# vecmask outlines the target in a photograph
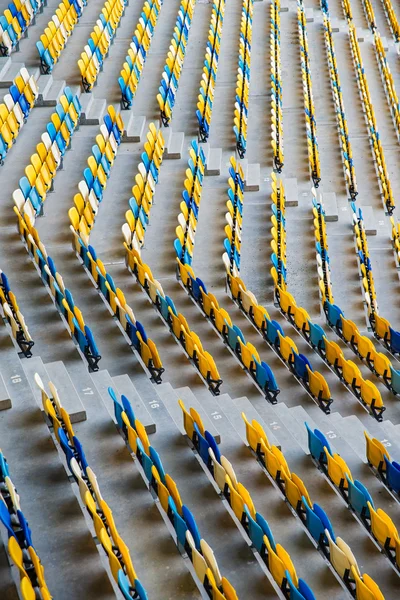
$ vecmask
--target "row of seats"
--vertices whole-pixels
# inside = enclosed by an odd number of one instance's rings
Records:
[[[388,451],[384,444],[375,438],[371,438],[365,430],[366,448],[366,454],[369,466],[373,468],[374,472],[389,490],[397,495],[397,498],[400,499],[400,465],[397,461],[392,460]]]
[[[104,122],[96,139],[96,143],[92,148],[92,154],[88,160],[90,173],[94,178],[94,184],[89,188],[89,175],[85,176],[85,180],[78,184],[80,191],[74,198],[74,206],[69,211],[74,249],[77,254],[82,260],[85,267],[129,338],[131,343],[141,358],[155,382],[159,383],[164,370],[155,344],[146,334],[145,330],[141,323],[137,321],[131,307],[127,304],[123,291],[115,285],[113,278],[107,271],[105,265],[97,256],[95,249],[90,243],[90,234],[93,228],[101,199],[97,195],[96,191],[98,186],[103,190],[111,171],[115,156],[113,145],[110,140],[111,136],[116,137],[115,144],[120,143],[120,137],[123,131],[124,125],[120,115],[115,113],[114,109],[111,105],[103,118]]]
[[[362,3],[367,22],[369,27],[373,33],[377,28],[375,16],[371,1],[372,0],[362,0],[361,5]]]
[[[34,106],[37,99],[39,90],[36,82],[34,76],[30,76],[26,68],[23,67],[18,74],[9,89],[9,93],[4,96],[4,102],[0,104],[0,165],[3,165],[6,155],[15,142],[18,135]]]
[[[368,489],[359,480],[353,480],[350,469],[345,461],[339,454],[332,452],[327,439],[322,432],[317,429],[311,430],[306,422],[310,454],[320,469],[340,493],[350,509],[354,512],[358,519],[365,527],[394,566],[400,571],[400,537],[395,525],[387,513],[380,508],[376,509]]]
[[[314,227],[315,243],[317,266],[317,272],[319,284],[320,300],[324,308],[326,302],[333,304],[333,296],[331,278],[330,264],[326,224],[325,213],[322,201],[322,194],[318,195],[314,187],[312,188],[313,202],[313,223]]]
[[[226,236],[224,240],[224,247],[225,251],[222,257],[227,273],[234,275],[239,277],[240,267],[241,234],[242,226],[242,218],[245,182],[243,170],[241,164],[231,155],[229,170],[228,187],[228,199],[226,204],[228,211],[225,216],[227,223],[225,230]]]
[[[396,92],[394,80],[388,63],[380,34],[375,30],[374,36],[375,48],[378,60],[379,67],[383,81],[395,129],[399,142],[400,140],[400,106],[397,94]]]
[[[61,274],[57,270],[54,261],[47,253],[45,246],[41,241],[38,232],[32,224],[27,214],[22,215],[16,206],[13,207],[18,219],[18,230],[25,243],[26,248],[32,259],[35,263],[42,279],[53,299],[57,308],[68,324],[70,334],[77,344],[81,352],[88,363],[90,371],[98,371],[98,364],[101,358],[94,338],[90,328],[86,325],[81,312],[75,304],[71,293],[65,286]]]
[[[390,220],[392,226],[391,231],[391,237],[394,251],[396,260],[397,266],[400,267],[400,222],[397,222],[397,226],[393,216],[392,217],[391,215]]]
[[[242,364],[246,372],[250,374],[252,378],[265,396],[271,403],[275,404],[280,391],[273,372],[269,365],[261,359],[257,350],[251,342],[247,342],[240,328],[233,323],[229,314],[225,309],[221,307],[213,294],[207,291],[206,287],[200,278],[197,278],[191,266],[183,263],[177,258],[177,275],[186,290],[203,311],[206,317],[215,328],[229,348]]]
[[[236,592],[233,587],[226,578],[222,577],[212,549],[201,536],[194,517],[188,507],[183,504],[177,485],[173,478],[164,470],[160,456],[150,442],[143,424],[136,418],[129,399],[123,395],[118,399],[112,387],[107,389],[114,403],[115,418],[122,435],[142,467],[144,479],[159,500],[160,506],[174,528],[178,547],[182,553],[186,553],[193,565],[196,574],[207,595],[214,600],[238,600]],[[214,438],[207,432],[207,438],[212,447],[217,447]],[[200,417],[196,412],[195,419],[198,427],[202,426]]]
[[[121,91],[121,105],[122,109],[130,109],[138,86],[148,51],[149,51],[155,27],[158,19],[162,4],[162,0],[145,0],[140,17],[135,30],[130,47],[118,79],[118,83]]]
[[[81,112],[81,107],[78,96],[73,96],[70,88],[66,87],[46,127],[46,131],[41,135],[41,141],[36,147],[36,152],[30,157],[30,163],[25,169],[25,175],[19,181],[19,186],[13,193],[13,200],[19,212],[23,215],[27,215],[33,226],[35,218],[43,212],[43,205],[48,193],[52,188],[52,184],[58,169],[62,167],[62,158],[69,147],[74,133],[78,126]]]
[[[189,33],[192,21],[196,0],[181,0],[173,35],[167,56],[157,97],[157,101],[160,109],[160,114],[163,125],[168,127],[171,120],[174,107],[185,56]]]
[[[216,484],[228,502],[237,519],[248,535],[254,548],[266,565],[276,583],[286,597],[295,598],[299,600],[315,600],[312,590],[304,580],[298,578],[295,567],[288,553],[281,544],[276,543],[272,532],[268,523],[262,515],[257,512],[249,491],[237,478],[233,466],[226,457],[222,455],[212,435],[205,429],[200,416],[192,407],[187,411],[182,401],[178,400],[183,414],[183,423],[187,436],[197,451],[206,468],[212,475]]]
[[[383,600],[378,587],[367,574],[361,575],[356,559],[347,543],[341,538],[336,536],[329,518],[327,514],[321,506],[312,502],[304,482],[297,474],[291,471],[283,453],[276,445],[271,445],[265,431],[259,422],[254,419],[250,423],[244,413],[241,414],[246,426],[246,438],[249,446],[260,463],[265,469],[292,509],[293,514],[299,518],[314,540],[317,547],[327,559],[346,587],[357,600]],[[364,595],[363,583],[372,590],[376,591],[376,595]],[[292,597],[297,599],[297,595]]]
[[[271,259],[272,264],[271,273],[273,279],[277,301],[284,315],[295,324],[292,311],[294,306],[302,325],[304,320],[309,318],[307,312],[296,305],[292,295],[287,292],[286,285],[286,246],[285,193],[283,183],[272,171],[271,176],[272,193],[271,198],[272,202],[271,227],[272,238],[271,243],[272,250]],[[322,374],[314,370],[310,361],[307,357],[299,352],[295,343],[290,337],[285,335],[281,326],[276,327],[274,336],[272,323],[266,311],[264,317],[266,325],[266,329],[260,331],[270,344],[274,345],[275,350],[301,383],[318,403],[322,410],[329,413],[332,400],[328,384]],[[250,292],[245,290],[240,285],[239,305],[243,304],[243,297],[247,296],[252,302],[247,302],[246,309],[242,308],[246,314],[252,310],[255,299]],[[270,340],[269,331],[275,339]],[[268,320],[271,324],[268,327]]]
[[[395,207],[394,197],[388,173],[382,144],[376,122],[375,113],[371,99],[367,80],[362,60],[355,27],[353,23],[349,20],[349,33],[351,50],[362,102],[364,108],[371,146],[372,146],[375,160],[375,164],[381,191],[384,200],[384,204],[388,213],[391,215]]]
[[[154,195],[165,148],[165,141],[161,130],[157,130],[153,122],[151,123],[147,135],[147,140],[144,145],[144,151],[141,156],[142,160],[139,164],[138,171],[139,171],[135,177],[135,184],[132,188],[132,196],[129,201],[129,210],[125,213],[126,221],[122,227],[122,231],[125,242],[129,247],[140,251],[144,244],[145,234],[150,218],[150,211],[153,204]]]
[[[145,151],[142,155],[142,162],[135,180],[136,184],[132,189],[133,196],[129,202],[130,209],[126,214],[127,222],[122,226],[127,267],[147,294],[171,333],[187,353],[189,359],[213,393],[218,394],[222,381],[213,357],[203,347],[200,339],[196,333],[191,330],[184,316],[176,310],[173,300],[165,294],[159,281],[154,278],[150,268],[142,259],[140,250],[144,240],[144,233],[148,222],[150,209],[164,149],[164,140],[161,130],[157,131],[155,125],[151,122],[145,146]]]
[[[348,128],[344,105],[343,98],[335,53],[331,24],[328,10],[323,10],[325,44],[327,49],[331,86],[333,94],[340,139],[340,143],[342,150],[342,158],[347,188],[351,199],[354,200],[358,194],[355,170],[352,149],[349,137]]]
[[[355,203],[351,201],[351,207],[353,212],[352,217],[353,226],[359,263],[360,273],[362,280],[362,284],[364,292],[364,299],[367,306],[369,319],[373,321],[374,314],[378,309],[371,261],[368,246],[368,242],[361,208],[357,208]]]
[[[76,24],[77,24],[82,13],[83,7],[87,5],[87,0],[62,0],[48,24],[36,45],[40,59],[41,73],[46,74],[51,73],[70,37]]]
[[[397,19],[397,17],[392,4],[390,0],[382,0],[385,13],[391,29],[393,37],[396,43],[400,42],[400,25]]]
[[[93,30],[78,62],[78,66],[81,74],[83,88],[84,92],[88,92],[92,91],[102,67],[104,61],[107,57],[117,29],[125,10],[126,0],[106,0],[105,4]]]
[[[34,20],[35,16],[42,8],[43,4],[43,0],[13,0],[8,5],[4,12],[0,17],[0,51],[1,55],[6,56],[10,55],[13,50],[17,48],[18,43],[22,36],[27,30],[29,26]]]
[[[197,225],[198,215],[206,164],[206,159],[202,147],[194,139],[189,150],[189,157],[188,166],[184,183],[184,190],[182,193],[181,211],[178,216],[178,225],[176,228],[177,237],[174,242],[174,246],[177,258],[186,264],[191,265],[193,256],[195,236]]]
[[[21,509],[19,495],[11,478],[8,463],[0,448],[0,522],[5,528],[7,535],[7,543],[4,539],[4,545],[7,549],[11,563],[18,569],[19,581],[19,589],[22,600],[51,600],[52,597],[46,583],[43,566],[33,544],[31,531],[25,516]]]
[[[315,187],[318,187],[321,177],[321,171],[316,129],[315,111],[313,98],[307,34],[305,10],[302,0],[298,0],[298,27],[300,50],[303,88],[304,106],[306,124],[308,153],[310,173]]]
[[[273,151],[274,166],[278,173],[282,171],[284,162],[283,147],[283,124],[282,101],[281,55],[280,50],[280,0],[274,0],[270,8],[270,20],[271,24],[270,41],[270,56],[271,70],[270,74],[271,82],[271,144]]]
[[[92,521],[95,535],[106,555],[111,573],[123,596],[127,600],[148,600],[147,595],[135,572],[129,549],[118,532],[111,509],[102,496],[96,475],[87,462],[83,447],[75,433],[68,413],[63,406],[56,388],[52,382],[48,382],[50,396],[47,392],[39,375],[35,373],[35,381],[41,392],[43,408],[49,422],[52,427],[56,442],[64,453],[69,474],[78,486],[81,501]]]
[[[218,64],[223,23],[225,8],[225,0],[214,0],[211,16],[207,42],[204,64],[200,84],[196,114],[199,126],[199,138],[201,142],[206,142],[209,136],[214,97],[215,87],[218,69]]]
[[[34,344],[22,313],[21,312],[15,295],[11,289],[8,278],[4,272],[0,268],[0,304],[2,308],[3,315],[9,324],[11,329],[11,334],[13,338],[17,343],[21,351],[25,357],[30,358],[32,354],[31,350]]]
[[[239,40],[239,49],[238,64],[236,86],[236,95],[234,113],[234,124],[233,129],[236,140],[236,148],[240,158],[244,158],[247,148],[247,129],[249,98],[250,79],[251,69],[250,65],[251,61],[252,28],[253,24],[253,0],[243,0]]]

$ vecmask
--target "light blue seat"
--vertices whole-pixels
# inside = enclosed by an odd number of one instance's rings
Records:
[[[306,526],[311,535],[318,544],[319,546],[323,547],[327,542],[324,523],[322,522],[320,518],[309,505],[305,497],[302,495],[302,503],[304,507],[306,515]]]
[[[119,403],[116,395],[115,392],[111,386],[109,387],[108,388],[108,392],[114,404],[114,414],[119,427],[120,427],[121,430],[123,428],[123,424],[122,417],[123,408],[120,403]]]
[[[395,369],[390,364],[391,384],[391,388],[393,392],[397,395],[400,394],[400,369],[399,371]]]
[[[316,503],[314,503],[313,508],[314,513],[319,517],[324,527],[329,533],[333,541],[336,541],[336,537],[334,533],[333,528],[328,516],[324,510]]]
[[[268,523],[262,515],[257,512],[256,513],[256,522],[260,527],[262,529],[263,533],[268,539],[270,543],[272,549],[276,552],[276,545],[273,534],[270,528]]]
[[[345,474],[348,485],[348,503],[357,514],[363,519],[370,519],[370,511],[367,503],[370,502],[372,507],[374,507],[374,503],[372,498],[368,490],[362,483],[357,480],[353,482],[348,476],[346,472]]]
[[[156,468],[160,476],[161,480],[164,484],[165,486],[165,473],[164,468],[162,464],[161,459],[159,455],[155,449],[151,446],[150,445],[149,451],[150,457]]]
[[[284,337],[284,333],[283,330],[281,326],[277,321],[266,319],[267,326],[266,329],[266,336],[269,343],[273,345],[278,346],[277,345],[279,341],[278,330]]]
[[[308,435],[308,444],[310,452],[312,456],[317,462],[322,463],[326,463],[326,456],[324,451],[324,447],[326,447],[329,453],[332,454],[328,441],[324,435],[316,428],[313,432],[306,421],[305,424]]]
[[[309,337],[311,345],[321,351],[325,351],[325,343],[324,339],[325,333],[321,326],[314,324],[310,321],[308,322],[310,329]]]
[[[128,578],[125,574],[122,569],[118,571],[118,586],[125,600],[132,600],[134,592],[136,593],[137,600],[149,600],[146,592],[139,580],[134,580],[135,587],[131,589],[130,583]]]
[[[264,532],[258,523],[252,518],[250,513],[246,505],[244,507],[244,511],[246,515],[247,521],[248,530],[248,534],[253,544],[257,551],[261,554],[265,545],[263,541]]]
[[[336,329],[341,329],[341,318],[343,314],[342,310],[336,305],[332,304],[326,299],[324,307],[326,314],[327,319],[330,326]]]
[[[400,464],[394,461],[392,463],[385,455],[384,458],[386,465],[386,476],[388,487],[394,491],[398,494],[400,493]]]

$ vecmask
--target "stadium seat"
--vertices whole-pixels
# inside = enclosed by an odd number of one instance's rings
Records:
[[[236,140],[236,148],[240,158],[244,158],[247,148],[247,127],[250,78],[250,72],[252,33],[253,7],[253,0],[243,0],[240,34],[239,39],[239,53],[236,86],[236,97],[234,113],[234,124],[233,129]]]

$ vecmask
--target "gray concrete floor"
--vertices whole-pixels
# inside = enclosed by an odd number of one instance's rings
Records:
[[[325,432],[336,431],[336,448],[348,462],[354,475],[368,486],[377,505],[387,511],[399,527],[398,507],[350,444],[340,418],[357,417],[357,444],[362,440],[362,427],[392,443],[394,458],[399,459],[400,444],[389,424],[400,424],[400,403],[379,384],[387,409],[383,425],[375,422],[273,306],[273,286],[270,274],[270,174],[272,165],[269,113],[269,2],[255,2],[254,11],[247,158],[261,164],[261,192],[245,193],[241,273],[245,282],[327,380],[334,398],[333,415],[323,414],[225,293],[225,273],[222,261],[228,164],[234,149],[233,120],[241,1],[226,4],[211,129],[210,144],[223,150],[221,176],[205,178],[196,238],[194,269],[275,372],[281,391],[278,408],[268,404],[175,279],[174,240],[190,141],[196,134],[196,104],[212,5],[198,1],[195,11],[171,128],[186,133],[182,160],[164,160],[143,252],[144,259],[214,357],[224,382],[221,391],[236,399],[246,397],[275,433],[293,471],[303,478],[313,500],[325,508],[336,530],[351,546],[362,568],[376,580],[388,600],[398,598],[398,577],[311,462],[298,440],[305,433],[301,424],[294,433],[289,413],[301,405],[308,419]],[[45,363],[63,359],[85,407],[88,420],[74,426],[123,537],[128,545],[138,574],[152,599],[193,599],[201,597],[123,443],[16,232],[11,196],[53,110],[35,107],[0,173],[0,267],[7,273],[35,342],[34,351]],[[7,457],[54,598],[64,600],[66,583],[69,597],[90,599],[114,597],[104,564],[89,532],[6,330],[0,332],[0,370],[12,392],[13,408],[0,413],[0,444]],[[265,476],[243,445],[236,430],[209,392],[125,267],[121,230],[143,144],[121,145],[90,241],[158,348],[166,369],[163,379],[176,388],[189,387],[209,415],[220,411],[221,450],[230,459],[263,515],[269,520],[276,538],[291,554],[299,575],[309,582],[318,598],[345,598],[343,591]],[[139,387],[146,376],[71,249],[68,212],[99,127],[81,125],[45,203],[45,216],[36,221],[39,233],[96,338],[102,356],[101,367],[114,376],[127,373]],[[318,295],[295,1],[290,0],[281,20],[285,177],[297,177],[300,206],[287,209],[289,289],[315,320],[322,322]],[[271,586],[168,414],[159,392],[160,406],[153,415],[158,432],[150,437],[168,472],[176,479],[184,502],[193,512],[203,535],[213,548],[222,572],[235,586],[241,599],[274,597]],[[306,3],[314,9],[315,21],[307,25],[323,184],[323,190],[336,192],[340,221],[327,224],[335,300],[362,330],[366,329],[349,209],[345,188],[318,0]],[[330,17],[341,19],[341,33],[333,34],[359,188],[358,205],[373,207],[379,235],[368,238],[380,310],[399,329],[398,274],[390,246],[388,218],[384,214],[360,102],[340,0],[330,0]],[[179,5],[177,0],[164,1],[132,111],[134,115],[146,115],[147,123],[158,118],[156,96]],[[400,156],[370,36],[360,45],[395,196],[399,203]],[[116,104],[119,98],[118,78],[142,5],[130,1],[93,95]],[[104,2],[90,0],[54,72],[54,78],[78,86],[79,72],[76,63]],[[51,0],[12,59],[32,68],[39,66],[35,44],[57,3]],[[6,565],[0,560],[1,595],[12,600],[17,596]],[[380,0],[373,4],[380,34],[391,37]],[[352,0],[355,24],[365,34],[367,25],[360,0]],[[399,59],[390,45],[388,60],[400,93]],[[377,381],[346,347],[344,355],[358,363],[364,376]],[[11,376],[21,373],[21,382],[13,386]],[[88,386],[94,394],[83,393]]]

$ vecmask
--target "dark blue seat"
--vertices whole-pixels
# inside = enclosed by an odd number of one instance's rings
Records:
[[[182,505],[182,515],[185,522],[191,534],[195,543],[196,548],[199,552],[201,551],[200,547],[200,543],[201,537],[196,523],[193,515],[189,509],[184,505]]]
[[[165,486],[165,472],[160,458],[156,450],[151,446],[150,445],[149,450],[150,457],[160,476],[161,480],[164,484]]]
[[[203,437],[196,423],[194,423],[194,428],[196,432],[197,436],[197,449],[199,453],[200,456],[205,464],[208,465],[210,459],[208,450],[210,446],[206,439]]]
[[[2,501],[0,503],[0,520],[3,525],[7,529],[8,537],[13,537],[17,538],[17,537],[12,526],[11,517],[8,511],[6,504]]]
[[[205,430],[205,432],[204,436],[210,447],[213,451],[216,460],[220,463],[221,461],[221,455],[217,444],[214,437],[212,435],[208,430]]]
[[[396,493],[400,493],[400,464],[394,461],[392,463],[385,455],[384,458],[386,465],[386,473],[387,483],[390,489],[394,490]]]
[[[290,574],[288,570],[286,570],[285,575],[289,588],[289,600],[305,600],[305,598],[294,584],[291,578]]]
[[[126,396],[122,394],[121,398],[123,409],[127,416],[130,424],[134,429],[135,426],[135,415],[131,404],[129,400]]]
[[[336,537],[334,533],[333,528],[328,516],[324,510],[316,503],[314,503],[313,508],[314,512],[320,519],[324,526],[324,528],[328,530],[331,537],[333,541],[336,541]]]
[[[400,353],[400,333],[389,327],[390,335],[390,348],[393,353],[398,354]]]
[[[86,474],[86,470],[89,466],[87,462],[85,454],[82,446],[79,440],[76,436],[73,436],[73,441],[72,439],[77,456],[77,460],[85,474]]]
[[[276,346],[279,342],[278,331],[284,336],[284,332],[281,326],[277,321],[266,319],[267,326],[266,329],[266,336],[269,343]]]
[[[308,374],[307,365],[311,371],[314,371],[307,357],[302,354],[297,354],[294,350],[293,352],[294,359],[293,364],[293,368],[296,375],[301,379],[307,382],[308,380]]]
[[[70,466],[70,462],[73,457],[74,459],[74,453],[73,449],[69,443],[67,436],[62,427],[59,427],[58,431],[57,431],[61,447],[66,457],[66,461],[70,470],[71,474],[73,474],[73,472]]]

